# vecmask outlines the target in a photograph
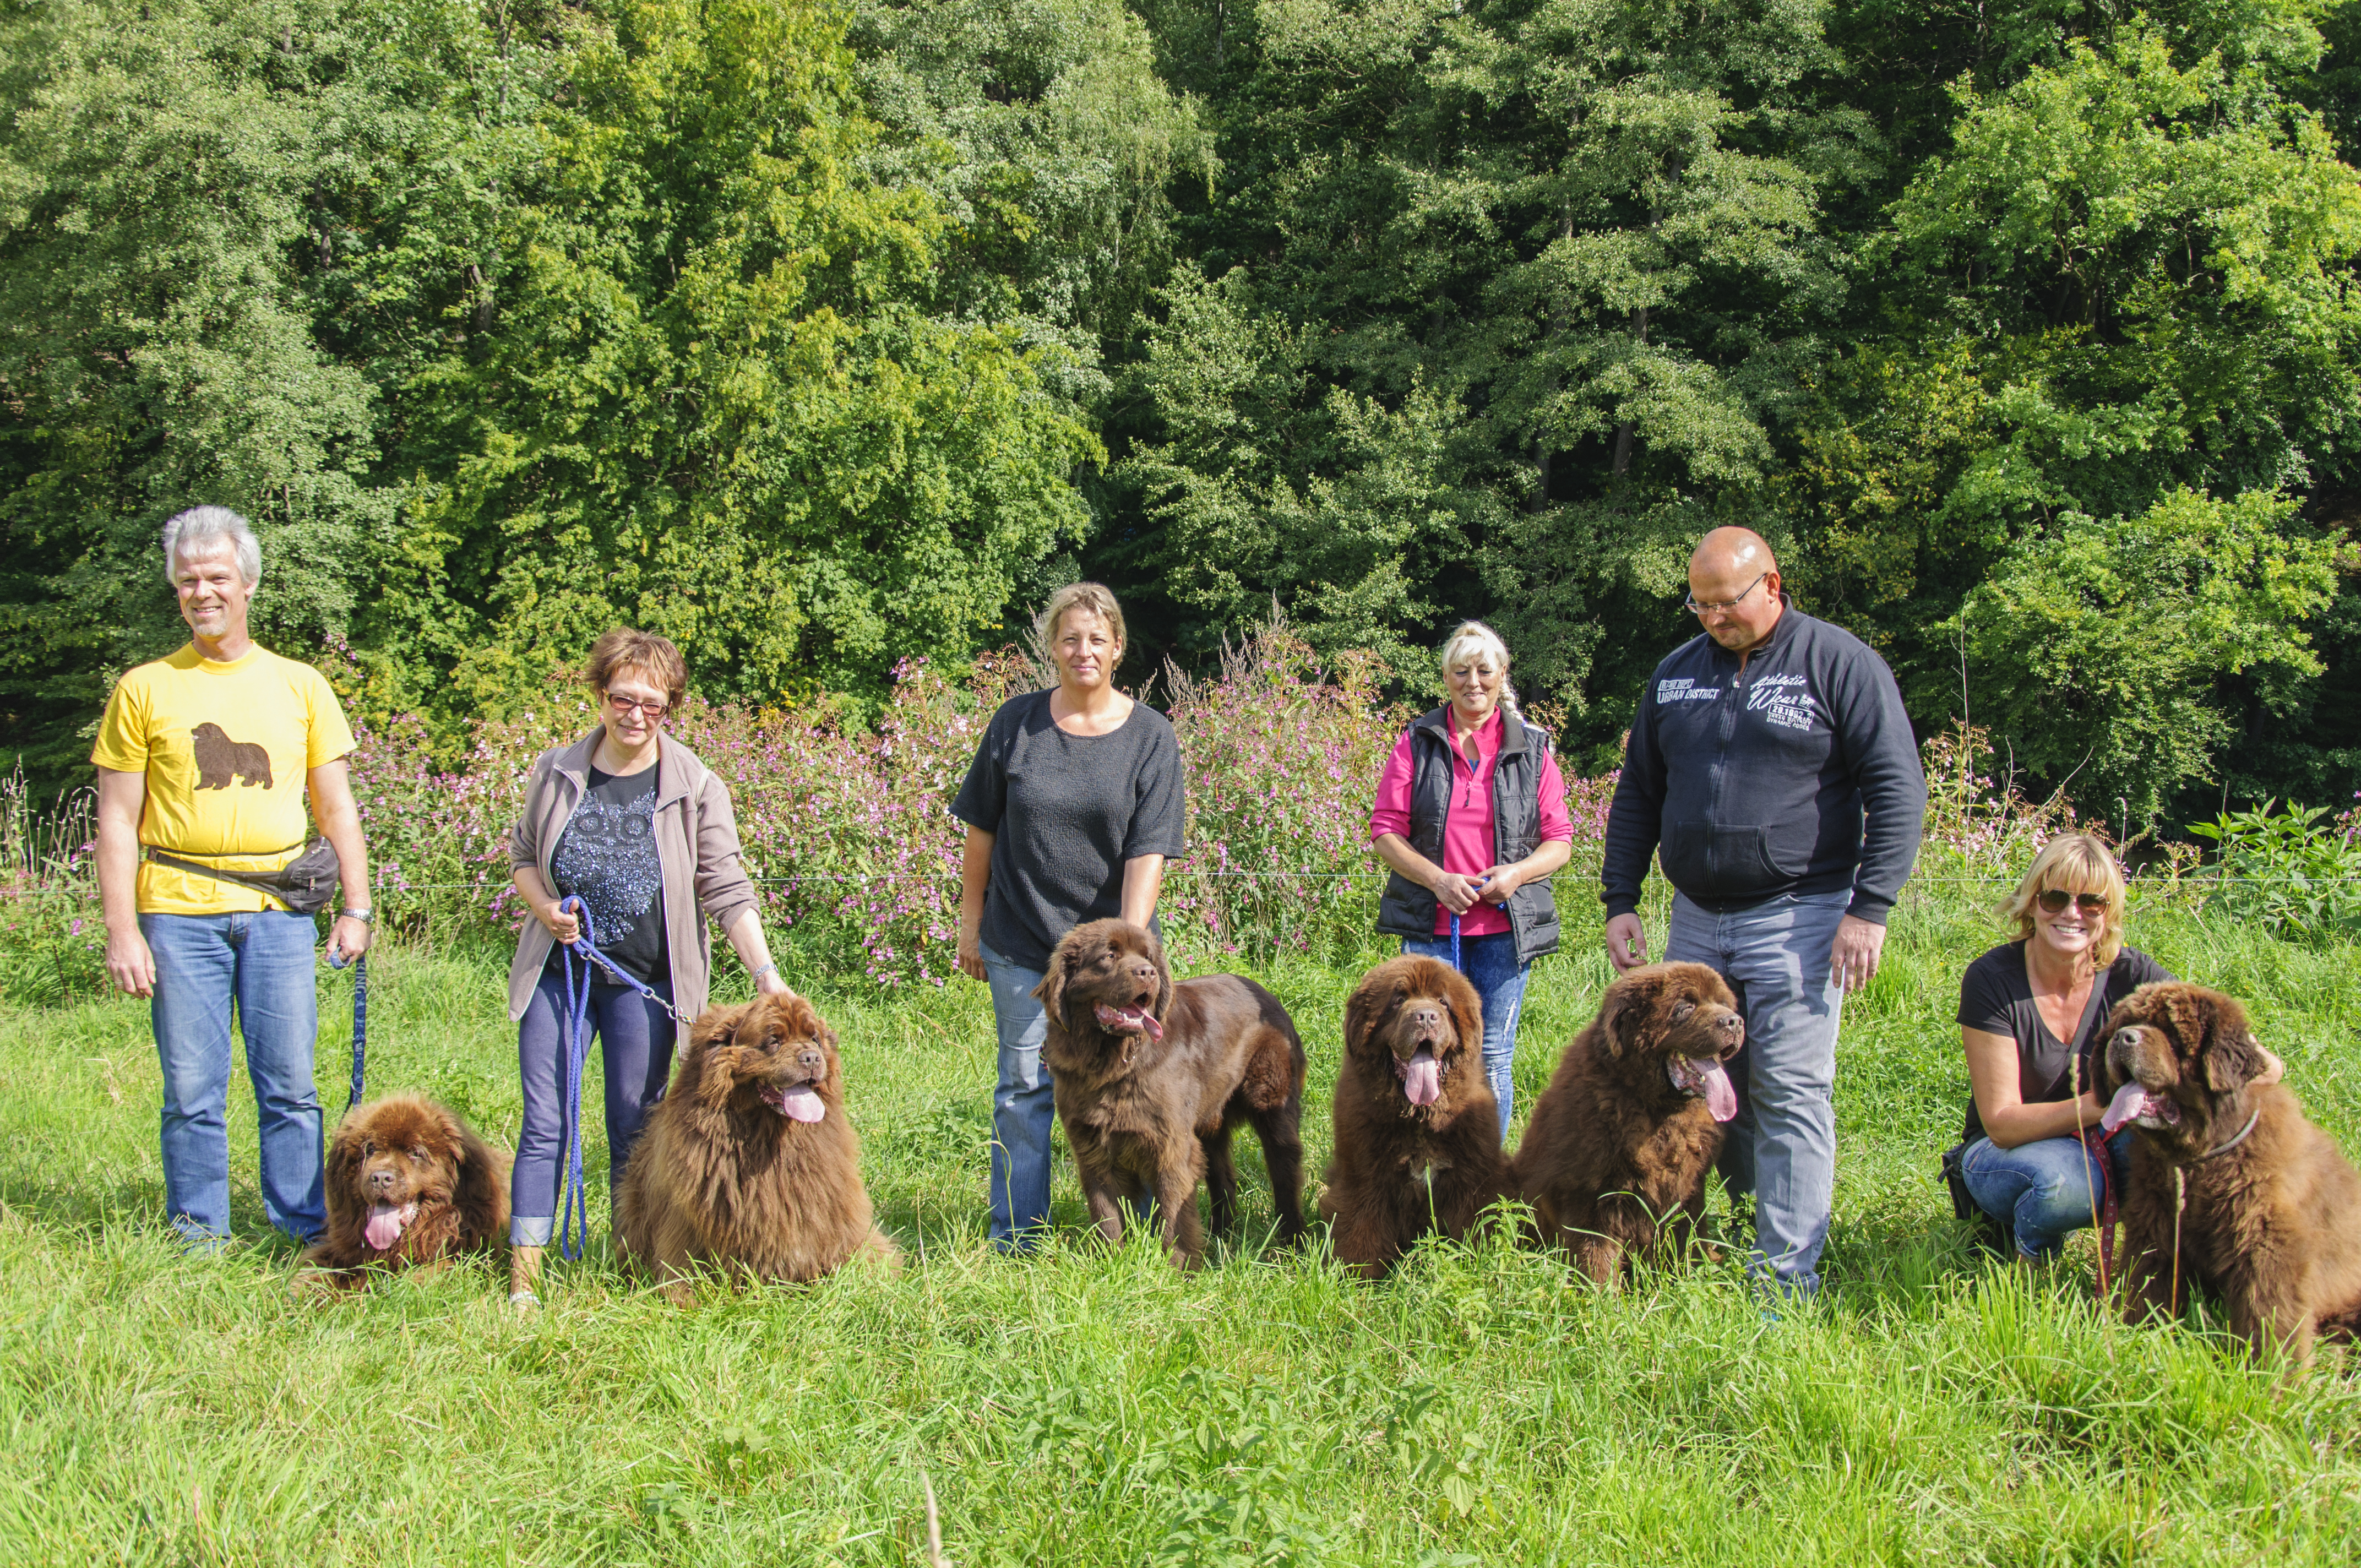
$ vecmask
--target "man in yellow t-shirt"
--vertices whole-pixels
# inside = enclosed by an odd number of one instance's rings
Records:
[[[336,852],[345,901],[328,944],[337,960],[366,951],[370,937],[366,849],[343,760],[355,744],[338,701],[317,671],[256,646],[247,631],[247,610],[260,577],[260,548],[245,519],[223,507],[199,507],[175,516],[163,528],[164,558],[192,641],[176,653],[126,672],[110,697],[93,753],[99,782],[98,862],[110,977],[121,991],[148,998],[164,1083],[161,1143],[170,1220],[192,1246],[212,1249],[230,1236],[226,1115],[234,1012],[258,1102],[262,1198],[269,1223],[305,1244],[324,1227],[321,1114],[312,1075],[317,1017],[313,920],[242,884],[142,859],[142,846],[232,873],[280,870],[307,841],[306,806]]]

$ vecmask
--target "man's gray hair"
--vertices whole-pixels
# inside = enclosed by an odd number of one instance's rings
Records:
[[[249,588],[258,584],[261,571],[260,545],[246,518],[225,507],[204,505],[189,509],[170,518],[162,528],[161,542],[166,560],[168,580],[174,576],[177,554],[185,552],[200,558],[210,555],[221,542],[230,543],[242,579]]]

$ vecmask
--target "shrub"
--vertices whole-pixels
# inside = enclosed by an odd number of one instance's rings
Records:
[[[2217,844],[2216,861],[2191,879],[2209,912],[2218,911],[2237,921],[2261,924],[2277,935],[2299,940],[2318,940],[2361,931],[2361,843],[2356,843],[2354,812],[2331,822],[2326,808],[2290,806],[2278,813],[2268,801],[2257,810],[2224,813],[2213,822],[2191,824],[2189,830]]]

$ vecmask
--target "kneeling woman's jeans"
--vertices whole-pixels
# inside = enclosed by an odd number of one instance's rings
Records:
[[[566,1004],[563,983],[555,975],[544,975],[520,1022],[519,1052],[524,1113],[512,1172],[511,1243],[517,1245],[547,1246],[555,1227],[565,1155],[565,1071],[562,1018]],[[611,1195],[650,1109],[663,1098],[670,1070],[675,1036],[674,1022],[661,1007],[623,986],[592,986],[589,1022],[600,1047]],[[668,1002],[672,994],[668,979],[654,988]]]
[[[1969,1192],[1981,1209],[2012,1230],[2017,1249],[2027,1257],[2044,1257],[2054,1252],[2072,1231],[2092,1224],[2094,1213],[2093,1163],[2081,1143],[2072,1137],[2055,1137],[2004,1149],[1981,1137],[1965,1151],[1960,1170]],[[2131,1129],[2125,1126],[2106,1143],[2114,1179],[2119,1189],[2128,1175]]]
[[[1505,1141],[1511,1116],[1513,1094],[1512,1069],[1518,1019],[1531,964],[1518,964],[1513,933],[1502,932],[1461,940],[1461,970],[1479,995],[1484,1025],[1482,1057],[1486,1075],[1498,1104],[1500,1131]],[[1451,943],[1448,938],[1402,938],[1403,954],[1451,961]]]

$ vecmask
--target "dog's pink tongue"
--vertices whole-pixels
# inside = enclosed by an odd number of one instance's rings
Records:
[[[2115,1093],[2102,1118],[2101,1124],[2104,1133],[2110,1136],[2125,1123],[2142,1114],[2149,1097],[2147,1089],[2137,1080],[2128,1081]]]
[[[1404,1091],[1413,1105],[1424,1106],[1435,1103],[1440,1099],[1440,1063],[1430,1050],[1422,1049],[1404,1066]]]
[[[784,1090],[778,1105],[784,1113],[799,1123],[815,1124],[823,1121],[825,1114],[825,1104],[814,1088],[807,1082]]]
[[[373,1205],[364,1230],[365,1242],[373,1251],[389,1252],[398,1244],[408,1217],[404,1208],[389,1203],[379,1202]]]
[[[1160,1042],[1163,1036],[1163,1032],[1160,1023],[1148,1012],[1142,1008],[1139,1014],[1144,1029],[1152,1041]]]
[[[1738,1107],[1734,1088],[1723,1065],[1717,1061],[1698,1064],[1702,1067],[1701,1085],[1709,1113],[1717,1123],[1726,1123],[1736,1117]]]

